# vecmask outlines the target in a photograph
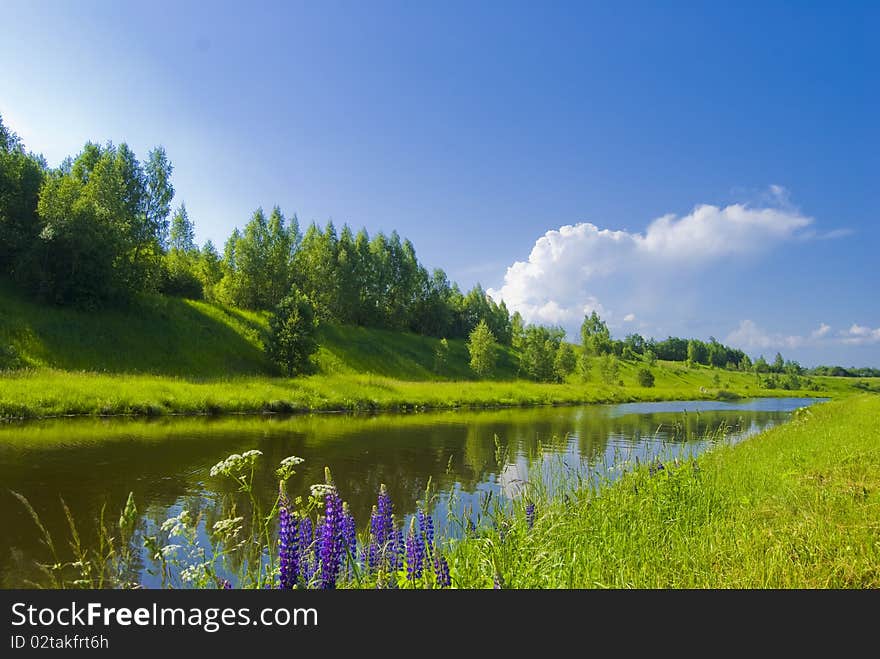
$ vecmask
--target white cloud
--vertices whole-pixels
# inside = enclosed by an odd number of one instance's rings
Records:
[[[808,346],[836,344],[861,345],[880,342],[880,328],[873,329],[869,327],[854,324],[847,329],[839,330],[836,334],[832,334],[830,325],[823,323],[807,335],[787,335],[766,332],[751,320],[742,320],[738,327],[726,337],[725,342],[735,347],[746,349],[768,349],[797,348]]]
[[[633,313],[629,313],[623,317],[624,322],[632,322],[636,320],[636,315]]]
[[[830,325],[824,323],[820,323],[820,327],[815,330],[811,333],[811,338],[816,339],[821,338],[827,335],[831,329]]]
[[[844,344],[860,345],[880,342],[880,328],[873,329],[866,326],[861,326],[854,323],[851,327],[845,330],[841,330],[838,334]]]
[[[519,311],[527,322],[564,323],[579,320],[584,313],[595,309],[604,317],[613,317],[613,310],[603,309],[596,292],[613,274],[618,286],[628,277],[636,276],[653,281],[662,275],[703,268],[721,258],[761,252],[781,242],[797,237],[814,220],[787,206],[787,193],[779,188],[771,191],[775,197],[786,201],[785,208],[753,208],[739,203],[723,207],[700,205],[686,216],[665,215],[651,222],[643,233],[602,229],[591,223],[568,225],[547,232],[535,242],[527,261],[518,261],[508,267],[502,287],[487,291],[495,300],[503,300],[512,311]]]
[[[740,326],[726,337],[725,343],[743,349],[756,349],[787,348],[792,349],[804,346],[808,341],[805,337],[797,335],[786,335],[775,333],[768,333],[761,329],[751,320],[740,321]],[[823,324],[812,334],[815,335],[828,326]]]

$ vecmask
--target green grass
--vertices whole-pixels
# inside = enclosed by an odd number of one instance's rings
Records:
[[[521,501],[517,518],[503,539],[492,530],[451,545],[450,565],[461,587],[491,587],[496,572],[510,588],[880,588],[880,396],[864,395],[802,409],[792,421],[734,446],[719,446],[693,461],[670,462],[653,476],[643,464],[604,488],[576,488],[567,501],[531,490],[537,504],[534,528],[527,530]]]
[[[516,379],[516,356],[510,348],[499,348],[497,368],[491,380],[477,381],[469,367],[465,341],[451,339],[448,364],[435,373],[434,354],[440,340],[408,333],[344,326],[322,325],[314,375],[292,379],[276,377],[261,348],[268,315],[226,308],[219,305],[159,296],[147,297],[125,310],[81,311],[38,304],[19,295],[6,282],[0,281],[0,369],[16,366],[16,370],[0,371],[0,418],[28,418],[64,415],[166,414],[287,412],[306,410],[363,410],[531,405],[784,395],[839,395],[853,392],[857,381],[844,378],[815,378],[819,391],[801,392],[762,389],[754,375],[699,367],[690,370],[680,363],[660,363],[653,368],[655,388],[641,388],[635,380],[640,363],[622,363],[620,375],[623,386],[601,384],[596,373],[586,384],[572,378],[565,384],[542,384]],[[859,379],[867,386],[880,390],[880,380]]]

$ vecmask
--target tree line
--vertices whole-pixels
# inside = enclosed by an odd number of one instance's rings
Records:
[[[151,150],[142,164],[127,145],[87,143],[79,154],[52,170],[41,156],[26,152],[21,140],[3,125],[0,117],[0,270],[19,286],[41,299],[56,304],[92,308],[126,304],[141,294],[155,292],[207,300],[255,310],[274,310],[294,289],[311,302],[316,319],[454,338],[464,338],[483,320],[501,345],[511,344],[511,317],[504,303],[497,304],[478,284],[465,294],[440,268],[429,271],[418,260],[412,243],[395,233],[370,236],[364,228],[355,234],[347,224],[338,232],[331,221],[322,228],[312,223],[302,232],[296,214],[288,220],[277,205],[267,214],[259,207],[242,230],[234,229],[221,254],[210,240],[200,247],[195,242],[195,227],[183,202],[172,212],[172,166],[162,146]]]
[[[162,146],[154,147],[142,164],[127,145],[87,143],[77,157],[69,157],[53,170],[40,155],[27,152],[20,139],[0,119],[0,273],[34,296],[51,303],[90,309],[128,304],[142,294],[154,292],[273,312],[271,353],[277,360],[314,348],[314,326],[321,321],[405,331],[440,338],[467,338],[475,348],[474,371],[483,376],[492,372],[494,344],[511,347],[519,358],[519,376],[539,381],[562,381],[577,370],[586,380],[594,366],[609,383],[617,378],[616,360],[640,360],[652,365],[657,359],[772,374],[804,374],[800,365],[777,355],[771,364],[761,356],[753,363],[746,353],[718,342],[672,337],[660,341],[633,333],[620,340],[612,338],[607,324],[594,312],[585,317],[581,330],[581,350],[576,352],[562,328],[525,324],[519,313],[510,314],[503,301],[497,304],[478,284],[465,294],[439,267],[430,271],[418,261],[413,244],[396,233],[371,235],[363,228],[356,233],[345,223],[338,232],[333,222],[301,228],[297,215],[287,217],[277,205],[268,214],[259,207],[241,230],[235,228],[220,252],[210,240],[200,247],[195,243],[195,225],[182,201],[172,212],[172,166]],[[815,374],[864,375],[867,369],[817,368]],[[446,359],[442,343],[434,359],[441,366]],[[284,364],[285,371],[296,372],[302,367]],[[294,345],[300,335],[305,343]]]

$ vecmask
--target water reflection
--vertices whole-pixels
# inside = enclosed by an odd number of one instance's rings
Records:
[[[324,465],[330,466],[341,493],[361,526],[366,522],[380,484],[385,482],[400,514],[412,514],[430,478],[439,491],[453,494],[453,512],[478,508],[481,492],[517,496],[538,456],[554,456],[572,470],[601,472],[622,459],[648,459],[659,451],[684,453],[700,451],[712,441],[706,434],[725,428],[724,438],[735,441],[784,420],[792,409],[813,403],[815,399],[764,399],[735,403],[704,401],[435,413],[393,416],[315,415],[286,418],[165,419],[153,421],[111,420],[62,420],[0,427],[0,516],[5,526],[0,542],[0,585],[11,588],[39,578],[32,561],[50,559],[28,512],[7,490],[17,491],[29,499],[59,547],[66,547],[67,530],[60,495],[73,513],[85,544],[96,542],[95,520],[105,506],[107,519],[116,520],[131,491],[141,512],[141,530],[153,528],[184,507],[209,525],[227,515],[221,506],[233,489],[227,481],[209,476],[210,467],[231,453],[261,449],[255,480],[262,504],[270,507],[278,486],[274,472],[280,460],[292,454],[305,458],[290,485],[293,494],[306,493],[310,484],[322,482]],[[131,577],[148,585],[157,585],[157,578],[148,575],[143,551]],[[451,501],[446,494],[437,498],[437,517],[441,527]],[[248,501],[236,500],[239,511],[247,510]]]

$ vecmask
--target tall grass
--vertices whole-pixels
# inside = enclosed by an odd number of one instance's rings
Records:
[[[864,397],[802,409],[793,421],[733,446],[720,446],[697,458],[633,466],[610,487],[576,486],[561,496],[548,494],[546,488],[536,487],[524,501],[535,504],[533,527],[528,528],[523,507],[506,534],[489,528],[479,537],[456,543],[450,555],[451,571],[470,587],[489,587],[499,580],[510,588],[878,588],[880,578],[880,397]]]

